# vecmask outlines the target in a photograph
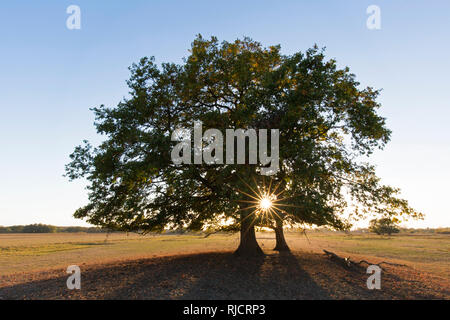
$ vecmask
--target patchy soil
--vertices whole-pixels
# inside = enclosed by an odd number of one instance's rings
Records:
[[[0,276],[0,299],[450,299],[450,283],[447,279],[409,267],[397,266],[383,266],[381,277],[381,290],[367,290],[366,281],[369,276],[364,269],[360,271],[352,271],[318,253],[299,251],[281,254],[268,250],[265,257],[248,259],[235,257],[230,251],[217,252],[167,256],[102,264],[81,265],[81,290],[68,290],[66,286],[67,274],[61,269],[31,273],[22,273]]]

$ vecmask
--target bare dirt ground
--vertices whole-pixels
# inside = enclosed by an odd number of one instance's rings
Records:
[[[67,275],[61,269],[29,275],[22,283],[16,284],[19,279],[3,277],[2,281],[4,285],[0,289],[0,298],[5,299],[450,299],[450,285],[442,279],[407,267],[387,266],[382,274],[382,290],[368,290],[366,284],[368,275],[363,272],[351,271],[317,253],[297,252],[290,254],[281,254],[270,252],[263,258],[246,259],[234,257],[231,252],[208,253],[135,260],[110,264],[90,265],[82,268],[82,279],[81,290],[69,291],[66,286]]]
[[[3,251],[11,254],[2,256],[5,272],[0,273],[0,299],[450,299],[450,282],[448,275],[447,253],[438,252],[435,257],[439,263],[433,261],[429,248],[419,256],[412,253],[420,251],[410,249],[401,256],[403,251],[394,251],[390,253],[404,260],[389,258],[389,252],[381,254],[368,247],[361,251],[364,241],[374,242],[377,249],[384,240],[368,238],[349,239],[347,244],[333,247],[330,235],[311,237],[312,244],[307,246],[295,236],[288,237],[293,253],[280,253],[270,250],[274,240],[265,234],[258,236],[267,256],[260,258],[237,258],[231,253],[237,239],[217,237],[212,239],[192,238],[156,238],[137,244],[133,252],[134,256],[119,256],[114,260],[111,254],[121,252],[123,246],[131,249],[134,242],[117,241],[101,250],[97,244],[90,249],[71,249],[64,254],[75,260],[74,253],[88,259],[76,261],[81,269],[81,290],[68,290],[66,286],[67,275],[63,266],[47,267],[60,258],[61,251],[50,253],[34,246],[33,252],[45,252],[29,257],[29,248],[5,246]],[[368,276],[364,269],[353,271],[326,257],[322,252],[323,247],[356,261],[363,258],[372,263],[383,261],[406,263],[406,266],[382,265],[381,290],[368,290],[366,283]],[[13,272],[14,265],[20,270],[20,261],[36,260],[46,268],[40,270]],[[149,243],[159,250],[164,245],[169,246],[161,252],[154,251],[146,257],[141,256],[141,250],[149,250]],[[89,256],[89,250],[98,253],[113,250],[97,260]],[[397,241],[396,250],[404,243],[410,246],[412,240],[397,238],[389,242]],[[436,267],[430,269],[426,261],[432,261]],[[202,247],[208,242],[212,247]],[[420,246],[424,246],[425,241],[420,241]],[[344,239],[340,238],[338,243],[343,243]]]

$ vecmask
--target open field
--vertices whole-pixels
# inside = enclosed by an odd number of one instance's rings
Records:
[[[373,235],[312,232],[307,237],[298,233],[287,233],[286,237],[293,254],[279,254],[271,250],[275,243],[273,233],[258,233],[258,241],[267,254],[265,258],[253,260],[235,258],[231,253],[238,246],[239,236],[218,234],[205,238],[200,235],[171,235],[99,234],[0,234],[0,299],[34,299],[38,298],[53,299],[69,298],[90,299],[127,299],[132,298],[151,299],[179,298],[237,299],[244,298],[266,299],[348,299],[388,299],[392,298],[407,299],[450,298],[450,235],[408,234],[383,237]],[[323,249],[357,260],[365,259],[372,263],[387,261],[407,266],[383,266],[382,290],[368,290],[366,286],[367,274],[363,271],[356,274],[329,260],[322,253]],[[70,265],[79,265],[82,270],[82,291],[68,291],[64,284],[68,276],[64,270]]]

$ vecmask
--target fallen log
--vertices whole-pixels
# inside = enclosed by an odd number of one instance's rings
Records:
[[[351,258],[344,258],[339,256],[332,252],[325,250],[323,250],[327,257],[339,263],[345,267],[347,268],[351,268],[355,266],[357,266],[358,265],[349,259]]]
[[[345,267],[351,269],[355,269],[355,267],[360,268],[362,268],[362,264],[364,263],[368,265],[376,265],[380,267],[380,268],[384,270],[381,266],[381,264],[383,264],[395,266],[401,266],[406,267],[406,265],[402,264],[391,263],[389,262],[384,261],[377,263],[371,263],[365,260],[362,260],[358,262],[354,261],[353,261],[348,257],[343,258],[332,252],[325,250],[323,250],[327,257],[342,264]]]

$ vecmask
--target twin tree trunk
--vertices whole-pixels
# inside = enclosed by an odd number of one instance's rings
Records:
[[[241,213],[240,238],[240,242],[239,246],[235,252],[236,256],[260,256],[264,254],[258,243],[256,239],[255,228],[253,217],[249,213],[245,211]]]
[[[255,225],[252,217],[249,213],[243,212],[241,215],[240,240],[239,246],[235,252],[235,255],[240,256],[260,256],[264,254],[256,239],[255,229]],[[274,250],[281,251],[290,251],[285,239],[283,231],[283,221],[280,219],[276,219],[275,236],[276,234],[276,245]]]
[[[274,229],[276,238],[276,245],[274,249],[272,250],[281,251],[290,251],[285,239],[283,229],[283,221],[280,219],[276,219],[276,225]]]

